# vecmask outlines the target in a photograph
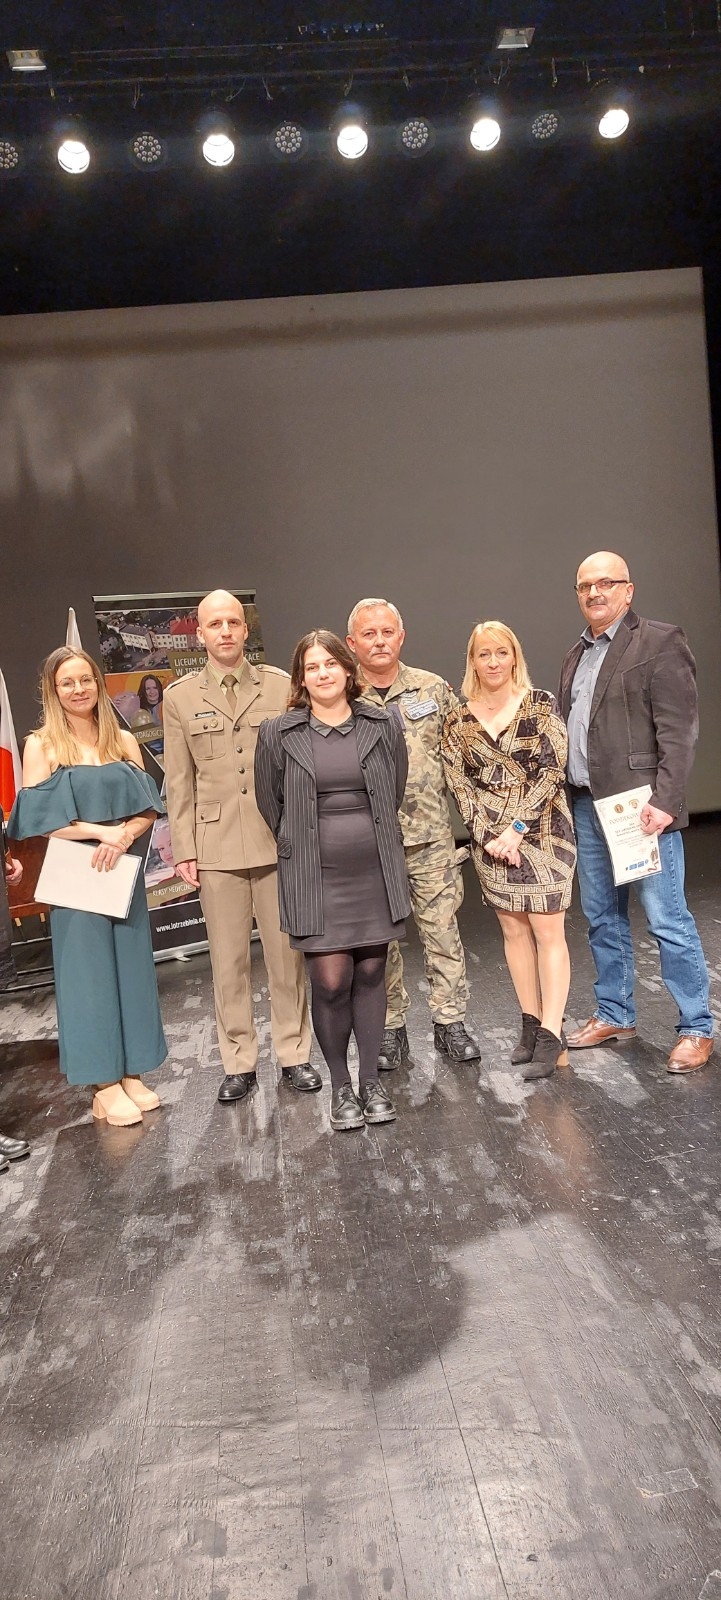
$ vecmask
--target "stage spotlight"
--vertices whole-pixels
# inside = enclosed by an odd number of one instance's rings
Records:
[[[359,159],[364,156],[368,149],[369,141],[367,130],[359,120],[350,118],[340,124],[335,135],[336,146],[339,153],[344,159],[352,161]]]
[[[621,104],[613,103],[606,108],[598,123],[598,131],[601,137],[607,140],[613,140],[619,138],[627,131],[630,121],[629,113]]]
[[[478,152],[487,153],[497,146],[501,137],[501,127],[495,117],[488,115],[481,115],[473,124],[469,134],[469,139],[472,147]]]
[[[531,123],[530,130],[532,139],[539,143],[546,143],[552,140],[558,135],[560,128],[560,117],[554,110],[542,110],[535,115]]]
[[[164,141],[150,131],[143,131],[132,138],[128,143],[128,152],[134,165],[143,170],[153,170],[163,165],[167,157],[167,147]]]
[[[304,154],[308,147],[308,136],[302,127],[291,121],[285,121],[276,128],[271,138],[271,146],[275,155],[285,160],[297,160]]]
[[[203,157],[208,164],[217,168],[222,168],[231,164],[235,155],[235,143],[225,131],[216,130],[207,134],[203,141],[202,148]]]
[[[0,138],[0,176],[10,176],[17,172],[21,161],[20,149],[16,142],[9,138]]]
[[[426,118],[414,116],[404,122],[399,131],[399,140],[401,147],[406,154],[414,157],[423,154],[430,148],[432,141],[432,129]]]
[[[79,175],[87,171],[90,164],[90,151],[84,140],[77,132],[64,134],[57,149],[57,160],[62,170],[71,175]]]

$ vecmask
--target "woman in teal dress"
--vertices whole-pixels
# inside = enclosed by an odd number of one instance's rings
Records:
[[[139,746],[131,734],[119,728],[99,668],[87,653],[62,646],[47,658],[42,673],[43,720],[38,730],[27,738],[23,766],[23,785],[8,823],[8,835],[17,839],[40,835],[95,843],[91,864],[100,871],[112,870],[123,853],[141,853],[140,839],[165,807],[152,780],[144,771]],[[94,1086],[93,1115],[119,1127],[142,1121],[142,1113],[159,1107],[159,1096],[142,1082],[142,1075],[159,1067],[168,1054],[160,1012],[142,870],[138,876],[126,920],[59,907],[50,912],[61,1069],[71,1084]]]

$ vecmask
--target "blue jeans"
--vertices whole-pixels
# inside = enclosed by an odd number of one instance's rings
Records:
[[[596,1015],[605,1022],[623,1028],[635,1027],[634,962],[629,917],[629,885],[615,887],[609,853],[590,793],[573,794],[573,812],[578,848],[578,873],[582,908],[589,925],[588,937],[596,969]],[[638,881],[636,886],[647,921],[649,932],[658,944],[662,979],[679,1007],[678,1035],[713,1036],[713,1021],[709,1008],[709,978],[699,935],[684,896],[684,849],[680,831],[662,833],[659,839],[662,873]]]

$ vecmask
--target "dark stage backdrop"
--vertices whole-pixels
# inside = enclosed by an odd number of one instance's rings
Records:
[[[21,732],[34,718],[31,687],[39,659],[64,637],[66,607],[75,605],[84,642],[97,648],[91,594],[253,584],[266,625],[266,659],[287,666],[296,637],[314,624],[344,632],[348,610],[361,595],[386,594],[402,609],[408,630],[405,658],[460,680],[469,629],[478,618],[501,616],[521,635],[536,683],[555,688],[560,660],[581,626],[572,586],[579,559],[608,545],[628,555],[642,613],[683,623],[699,662],[703,733],[691,795],[694,810],[721,808],[721,611],[701,276],[694,268],[671,271],[232,303],[0,318],[0,514],[3,532],[3,619],[0,654]]]

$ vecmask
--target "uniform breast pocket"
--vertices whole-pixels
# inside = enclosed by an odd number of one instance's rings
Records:
[[[247,713],[247,721],[249,726],[253,731],[254,740],[257,740],[257,735],[259,727],[265,722],[269,720],[271,713],[264,711],[251,711]]]
[[[188,726],[190,749],[196,764],[216,758],[223,753],[225,742],[225,731],[223,719],[219,717],[191,719]]]

